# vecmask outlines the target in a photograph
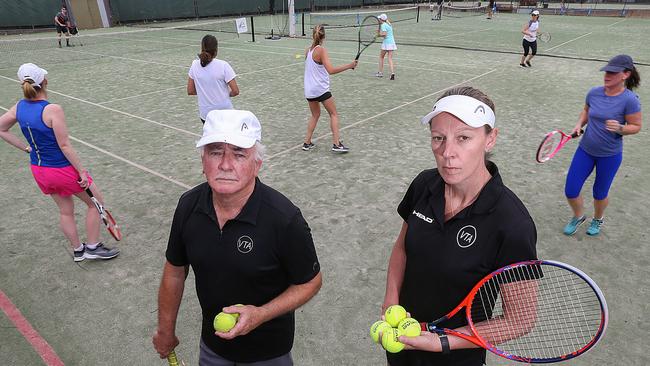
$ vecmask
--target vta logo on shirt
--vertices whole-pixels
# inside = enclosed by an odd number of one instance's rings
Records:
[[[246,254],[252,251],[253,247],[253,240],[248,236],[242,236],[238,239],[237,243],[237,247],[238,251],[244,254]]]
[[[472,246],[476,240],[477,236],[477,231],[475,227],[471,225],[466,225],[459,230],[457,234],[457,244],[462,248],[466,248]]]
[[[414,210],[413,210],[412,214],[424,221],[428,223],[433,223],[433,219],[426,216]]]

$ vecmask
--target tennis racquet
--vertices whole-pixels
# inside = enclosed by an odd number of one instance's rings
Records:
[[[122,238],[122,234],[120,229],[118,225],[112,215],[94,196],[92,192],[89,188],[86,188],[86,192],[94,204],[100,215],[101,219],[106,227],[108,231],[116,241],[120,241]]]
[[[542,32],[544,33],[540,33],[538,37],[542,42],[546,43],[550,42],[551,38],[551,34],[547,32]]]
[[[174,350],[172,350],[170,354],[167,357],[168,365],[171,366],[185,366],[185,363],[182,361],[179,362],[179,361],[176,354]]]
[[[595,346],[604,334],[608,321],[608,310],[604,296],[593,280],[580,270],[564,263],[542,260],[531,260],[508,265],[493,272],[478,282],[463,301],[448,314],[430,323],[421,323],[422,330],[434,333],[453,335],[471,342],[509,360],[530,363],[546,363],[563,361],[579,356]],[[461,330],[438,328],[438,324],[453,317],[465,307],[468,335]]]
[[[579,136],[584,132],[581,129],[579,133],[575,133],[571,135],[568,135],[563,132],[559,130],[554,130],[556,131],[549,132],[544,138],[538,147],[536,155],[536,159],[538,163],[543,163],[549,160],[555,156],[562,148],[568,141]]]
[[[363,20],[359,26],[358,39],[358,52],[354,60],[358,60],[362,52],[375,42],[378,37],[379,31],[379,22],[376,16],[366,16]]]

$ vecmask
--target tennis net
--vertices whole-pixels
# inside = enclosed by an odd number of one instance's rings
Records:
[[[119,28],[114,28],[100,32],[81,32],[70,37],[68,42],[62,36],[60,46],[58,37],[28,37],[24,38],[8,37],[0,37],[0,68],[13,68],[27,62],[31,62],[44,65],[77,60],[99,58],[103,55],[129,55],[152,52],[162,49],[189,47],[198,47],[200,39],[207,33],[213,34],[220,40],[253,37],[249,29],[238,29],[236,19],[198,22],[194,21],[179,22],[172,26],[167,22],[155,22],[145,23]]]
[[[444,5],[443,8],[443,16],[458,18],[463,17],[478,16],[483,15],[487,13],[487,6],[462,7],[458,6]]]
[[[399,22],[413,20],[418,21],[419,15],[419,7],[414,6],[405,8],[368,11],[344,12],[315,12],[309,14],[307,23],[311,29],[314,25],[322,24],[330,27],[358,27],[366,16],[377,16],[383,13],[387,15],[390,22]]]

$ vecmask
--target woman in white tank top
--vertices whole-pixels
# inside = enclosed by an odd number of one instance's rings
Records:
[[[333,144],[331,149],[333,152],[344,153],[349,152],[348,148],[344,146],[340,140],[338,116],[334,100],[330,91],[330,86],[329,75],[336,74],[349,69],[354,69],[357,64],[356,60],[348,64],[336,67],[331,64],[327,51],[323,46],[325,35],[325,28],[321,25],[317,25],[313,30],[313,41],[305,56],[304,89],[305,97],[308,102],[311,114],[307,128],[307,132],[302,149],[307,152],[315,147],[311,140],[320,115],[320,103],[322,103],[330,116],[330,127],[332,132]]]
[[[539,13],[538,9],[531,12],[531,20],[525,24],[522,30],[523,36],[522,44],[524,52],[521,58],[520,65],[522,67],[532,67],[531,60],[537,53],[537,35],[539,31]]]

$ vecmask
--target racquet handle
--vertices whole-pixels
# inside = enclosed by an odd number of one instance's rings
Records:
[[[582,129],[578,132],[576,132],[571,135],[571,138],[575,138],[583,134],[584,130]]]
[[[169,366],[180,366],[184,364],[179,363],[179,362],[175,353],[175,351],[171,351],[171,352],[167,357],[168,362]]]

